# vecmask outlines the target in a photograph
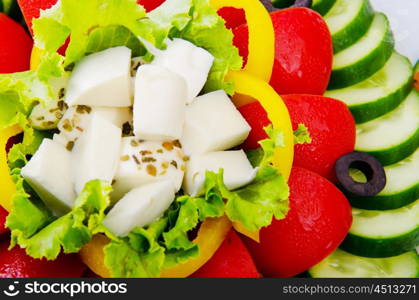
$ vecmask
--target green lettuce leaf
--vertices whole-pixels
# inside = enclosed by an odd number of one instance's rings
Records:
[[[192,0],[193,4],[191,15],[193,19],[184,31],[180,33],[179,37],[190,41],[196,45],[204,48],[210,52],[215,58],[213,65],[204,89],[205,92],[210,92],[215,90],[224,89],[228,94],[233,94],[234,88],[233,83],[224,81],[225,76],[229,70],[240,70],[242,67],[242,59],[238,52],[237,48],[233,46],[233,33],[225,28],[225,22],[209,4],[209,0]]]
[[[247,151],[247,156],[252,165],[255,167],[270,165],[274,156],[275,149],[279,147],[284,147],[285,143],[283,134],[279,129],[274,129],[272,125],[267,125],[269,126],[264,127],[264,130],[269,137],[258,142],[261,147],[253,150]]]
[[[232,83],[223,81],[228,70],[239,70],[242,66],[242,59],[239,54],[237,48],[233,46],[233,35],[231,31],[225,28],[225,22],[210,5],[209,0],[168,0],[162,5],[148,14],[135,0],[94,0],[88,1],[62,0],[53,7],[41,13],[41,17],[33,22],[35,45],[49,53],[54,53],[70,38],[65,58],[65,66],[71,66],[86,55],[114,46],[126,46],[132,49],[135,55],[143,56],[148,61],[152,58],[153,48],[164,49],[166,38],[183,38],[209,51],[215,58],[214,64],[211,70],[204,91],[208,92],[224,88],[231,95],[234,91]]]
[[[118,238],[106,232],[112,240],[104,249],[105,257],[105,264],[111,272],[114,277],[121,277],[125,278],[134,277],[138,278],[147,277],[158,277],[164,262],[165,256],[165,248],[159,242],[162,232],[167,226],[168,219],[164,217],[145,228],[136,228],[130,232],[128,236],[124,238]]]
[[[307,127],[303,124],[299,124],[297,130],[294,131],[294,143],[297,145],[306,144],[310,144],[312,141],[310,134]]]
[[[188,234],[192,230],[196,229],[200,222],[209,217],[220,217],[224,215],[225,211],[225,206],[218,184],[215,180],[217,176],[213,173],[208,172],[205,184],[205,195],[201,197],[191,197],[186,195],[178,196],[171,206],[162,217],[146,227],[133,229],[127,237],[120,238],[116,237],[105,228],[101,228],[103,232],[113,241],[104,248],[105,256],[105,263],[109,270],[111,270],[113,276],[120,277],[158,277],[163,266],[168,267],[184,262],[199,255],[199,250],[197,245],[190,241]]]
[[[12,201],[14,207],[7,220],[7,227],[11,229],[11,248],[17,244],[21,247],[26,249],[28,255],[35,258],[46,258],[53,261],[62,251],[65,253],[77,253],[84,245],[90,241],[93,235],[105,216],[105,210],[109,205],[110,201],[109,196],[112,187],[107,183],[102,181],[96,180],[87,183],[82,192],[76,200],[74,207],[71,212],[59,218],[54,218],[45,208],[40,205],[40,201],[36,201],[25,191],[23,179],[19,178],[18,182],[17,193]]]
[[[69,0],[61,0],[52,8],[42,12],[40,18],[34,20],[33,27],[35,38],[35,45],[39,48],[51,53],[55,53],[64,43],[70,37],[70,42],[66,51],[65,64],[67,66],[78,61],[86,55],[89,44],[89,38],[91,34],[95,29],[113,26],[123,26],[136,36],[141,36],[148,40],[152,38],[151,31],[140,24],[139,20],[147,16],[143,7],[137,4],[135,0],[91,0],[87,1]],[[108,40],[113,39],[120,31],[108,30],[105,35],[102,30],[103,42],[108,43]]]
[[[13,125],[18,124],[24,129],[29,127],[27,117],[35,104],[41,102],[45,103],[49,101],[56,101],[56,92],[50,84],[51,80],[58,77],[64,76],[64,70],[61,64],[63,59],[57,54],[45,55],[42,62],[37,70],[10,74],[0,74],[0,129],[6,128]]]
[[[226,201],[226,213],[230,220],[241,223],[244,227],[253,232],[271,224],[273,216],[278,220],[285,218],[288,211],[288,206],[289,188],[283,176],[273,166],[267,165],[260,168],[254,181],[245,187],[235,191],[229,191],[225,188],[222,189],[222,194]]]

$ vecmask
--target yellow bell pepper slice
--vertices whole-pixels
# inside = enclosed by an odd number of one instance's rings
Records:
[[[162,271],[161,277],[168,278],[180,278],[187,277],[192,274],[205,264],[214,254],[222,244],[231,228],[231,223],[226,216],[219,218],[210,218],[205,220],[202,224],[198,232],[198,235],[194,242],[199,245],[200,253],[199,257],[190,260],[184,264],[180,264]]]
[[[281,98],[268,83],[245,72],[230,71],[226,79],[234,82],[237,93],[251,97],[258,100],[267,113],[273,127],[282,131],[284,135],[285,147],[276,149],[273,161],[273,166],[277,168],[286,179],[288,180],[292,167],[294,155],[294,139],[291,119],[287,107]],[[251,232],[238,223],[234,223],[233,226],[239,232],[258,242],[259,242],[259,231]]]
[[[40,62],[42,53],[42,50],[41,50],[35,46],[32,49],[30,63],[30,69],[33,70],[37,69],[38,66]]]
[[[275,45],[275,34],[271,18],[269,13],[264,6],[259,0],[211,0],[210,3],[212,7],[218,10],[224,7],[233,7],[239,9],[243,9],[245,12],[249,33],[248,58],[247,63],[244,69],[247,72],[267,82],[270,80],[274,63]]]
[[[285,147],[279,148],[276,149],[273,161],[273,166],[277,168],[286,179],[288,180],[292,167],[294,155],[294,133],[292,128],[292,124],[288,109],[282,99],[268,83],[245,72],[241,71],[230,71],[226,78],[234,83],[236,92],[241,94],[246,95],[258,100],[267,113],[268,117],[274,128],[281,130],[284,136]]]
[[[14,126],[1,130],[0,131],[0,182],[1,180],[0,189],[0,205],[8,211],[10,212],[11,208],[11,200],[15,192],[15,185],[11,178],[9,168],[7,162],[6,144],[10,138],[22,132],[19,126]]]
[[[219,218],[210,218],[205,220],[202,224],[198,232],[198,235],[194,242],[199,245],[200,252],[199,257],[190,260],[184,264],[179,264],[173,267],[164,269],[162,270],[161,277],[166,278],[184,278],[190,276],[208,261],[214,254],[221,245],[228,233],[231,227],[230,221],[225,217]],[[110,241],[105,235],[97,235],[93,237],[92,241],[83,247],[79,253],[84,263],[94,272],[104,278],[110,278],[110,273],[104,263],[104,254],[103,249]]]

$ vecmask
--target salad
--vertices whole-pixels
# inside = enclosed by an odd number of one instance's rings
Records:
[[[413,83],[418,74],[409,60],[395,51],[395,39],[386,15],[375,11],[368,0],[335,0],[293,1],[292,6],[284,1],[234,0],[44,0],[36,8],[30,1],[20,0],[19,5],[33,38],[6,15],[0,15],[7,34],[0,38],[13,45],[0,59],[0,167],[1,189],[0,234],[10,237],[0,244],[0,277],[74,277],[89,276],[112,277],[290,277],[305,272],[312,277],[419,277],[419,257],[415,249],[419,244],[419,179],[417,173],[419,137],[419,95]]]

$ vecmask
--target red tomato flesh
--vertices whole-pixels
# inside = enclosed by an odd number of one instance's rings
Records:
[[[290,8],[271,13],[271,17],[275,32],[275,57],[273,71],[270,83],[275,90],[280,94],[294,94],[292,93],[323,95],[328,85],[331,74],[333,55],[332,39],[327,25],[321,16],[313,10],[305,8]],[[234,44],[239,50],[240,55],[244,58],[244,63],[246,63],[248,54],[248,29],[246,23],[234,29]]]
[[[206,264],[193,274],[190,276],[194,278],[258,278],[260,275],[248,251],[237,233],[233,230],[231,230],[223,243],[211,259]]]
[[[286,95],[282,97],[290,113],[294,130],[302,123],[308,127],[312,140],[311,144],[295,145],[295,152],[294,165],[306,168],[319,174],[336,183],[336,178],[334,169],[337,159],[346,154],[354,151],[356,135],[356,130],[354,118],[345,104],[338,100],[319,96],[307,95]]]
[[[231,7],[223,7],[218,11],[218,15],[219,15],[225,20],[226,24],[225,23],[226,28],[231,29],[233,29],[241,25],[246,23],[246,18],[245,13],[243,9],[238,9]]]
[[[310,95],[286,95],[282,97],[289,111],[294,131],[297,129],[299,124],[304,124],[309,130],[312,140],[311,144],[295,145],[294,165],[303,167],[319,174],[332,181],[337,181],[334,172],[335,161],[343,155],[354,151],[356,133],[355,122],[352,115],[346,105],[341,101],[320,96]],[[268,138],[263,128],[271,123],[268,118],[262,106],[257,102],[253,102],[242,106],[238,108],[243,116],[252,128],[248,138],[243,145],[244,150],[254,149],[259,147],[258,141]]]
[[[8,251],[9,242],[0,242],[0,278],[80,278],[86,269],[85,265],[80,260],[77,254],[65,255],[60,255],[55,261],[48,261],[44,259],[41,260],[32,258],[25,254],[25,250],[15,246],[12,250]]]
[[[18,0],[18,3],[20,7],[27,25],[32,34],[32,21],[34,18],[38,18],[40,15],[40,11],[43,10],[50,8],[55,4],[56,4],[57,0]]]
[[[7,215],[8,217],[8,212],[2,207],[0,205],[0,235],[4,234],[4,233],[8,232],[8,230],[5,226]]]
[[[0,73],[10,73],[26,71],[29,69],[30,63],[30,59],[33,43],[31,39],[22,26],[4,14],[0,12],[0,26],[1,30],[0,37]]]
[[[336,249],[348,233],[352,220],[350,204],[344,195],[329,181],[315,173],[300,167],[293,167],[289,182],[291,192],[290,197],[290,210],[286,218],[282,220],[274,220],[271,225],[262,229],[260,233],[260,240],[259,244],[245,237],[246,244],[255,261],[258,268],[265,277],[287,277],[294,276],[305,271],[322,260]]]

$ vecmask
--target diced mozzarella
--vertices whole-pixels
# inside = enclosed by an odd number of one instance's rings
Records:
[[[79,105],[98,106],[121,107],[128,107],[132,105],[131,84],[130,78],[131,64],[131,50],[126,47],[115,47],[87,56],[76,65],[72,73],[69,83],[66,95],[66,101],[69,106]]]
[[[20,172],[25,179],[37,193],[47,206],[55,215],[60,216],[64,214],[70,210],[74,203],[76,196],[71,174],[71,156],[70,152],[66,150],[64,146],[49,139],[44,139],[38,150],[26,165]]]
[[[142,227],[148,225],[161,216],[169,207],[175,197],[175,193],[171,180],[159,181],[142,186],[131,191],[127,194],[115,205],[104,219],[103,224],[112,232],[118,236],[126,236],[134,227]]]
[[[54,77],[49,80],[49,93],[44,95],[42,93],[38,96],[42,99],[44,99],[44,103],[40,103],[34,106],[29,117],[29,121],[31,122],[31,126],[39,130],[49,130],[57,128],[57,125],[60,119],[61,119],[67,108],[67,104],[63,100],[65,96],[65,91],[68,81],[67,75],[62,77]]]
[[[188,41],[181,39],[173,39],[173,41],[168,41],[167,49],[156,54],[152,64],[165,67],[183,77],[187,83],[188,89],[188,94],[187,103],[191,103],[200,92],[204,86],[207,80],[209,72],[213,64],[214,58],[207,50],[196,46]]]
[[[67,139],[64,135],[60,133],[61,134],[57,134],[57,133],[53,135],[53,141],[62,145],[65,147],[67,147],[69,141]]]
[[[122,127],[124,123],[132,121],[132,113],[130,108],[122,108],[100,107],[78,106],[71,106],[66,112],[60,121],[58,125],[58,129],[60,130],[60,135],[62,135],[68,142],[72,141],[73,142],[77,140],[86,128],[92,118],[93,115],[98,115],[114,124],[114,125],[118,127]]]
[[[185,154],[189,155],[229,149],[241,144],[247,138],[251,128],[224,91],[220,90],[199,97],[190,105],[186,108],[186,116],[183,137],[180,139],[184,150]]]
[[[186,193],[193,196],[199,195],[202,191],[205,180],[206,171],[211,171],[217,173],[222,169],[224,170],[224,183],[230,191],[249,184],[255,177],[258,170],[253,168],[243,150],[238,151],[226,151],[214,152],[197,155],[193,155],[187,163],[185,176],[183,184],[183,188]]]
[[[94,114],[86,128],[79,138],[76,142],[72,151],[72,166],[76,192],[80,193],[87,182],[97,179],[112,182],[116,171],[119,158],[121,141],[121,129],[99,115]]]
[[[176,193],[180,189],[183,179],[185,167],[185,160],[182,149],[175,142],[164,142],[142,141],[134,137],[123,137],[119,165],[116,173],[113,187],[112,200],[116,201],[122,198],[126,193],[135,188],[148,183],[157,181],[168,180],[172,180]]]
[[[178,75],[163,67],[151,65],[143,65],[138,68],[135,85],[134,120],[134,133],[139,138],[149,140],[174,140],[179,139],[182,134],[183,126],[185,115],[186,93],[187,88],[184,80]]]
[[[34,107],[29,117],[30,122],[32,127],[39,130],[49,130],[57,128],[58,124],[66,110],[66,106],[63,100],[59,101],[52,101],[46,104],[40,103],[35,106]]]

